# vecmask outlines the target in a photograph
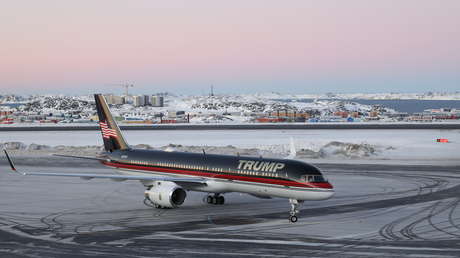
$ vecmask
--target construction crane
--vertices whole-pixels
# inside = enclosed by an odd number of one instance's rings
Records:
[[[133,88],[135,86],[132,84],[122,84],[124,85],[120,85],[125,88],[125,95],[128,96],[129,96],[129,92],[128,90],[129,88]]]
[[[135,86],[132,84],[105,84],[108,86],[119,86],[124,88],[125,90],[125,96],[129,96],[129,88],[133,88]]]

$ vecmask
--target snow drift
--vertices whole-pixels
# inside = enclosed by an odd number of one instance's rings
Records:
[[[139,144],[132,147],[139,149],[155,149],[167,151],[176,151],[198,153],[204,152],[210,154],[222,154],[248,156],[261,156],[269,158],[283,158],[289,155],[289,148],[285,146],[263,146],[260,148],[243,148],[230,145],[224,146],[202,146],[171,144],[157,148],[147,144]],[[351,159],[372,157],[378,155],[387,149],[391,149],[391,147],[385,148],[365,143],[358,144],[354,143],[348,143],[336,141],[332,141],[322,146],[317,150],[305,146],[300,148],[297,147],[297,152],[295,158],[302,159],[306,158],[310,159],[333,158],[346,158]],[[0,148],[13,151],[18,155],[29,156],[34,156],[47,155],[53,153],[60,153],[78,155],[94,155],[102,151],[104,147],[95,145],[83,146],[63,146],[65,145],[54,146],[42,145],[33,143],[28,145],[21,142],[6,142],[0,144]]]

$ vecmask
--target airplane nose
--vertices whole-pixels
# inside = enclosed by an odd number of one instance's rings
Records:
[[[328,182],[323,182],[321,183],[314,183],[314,186],[318,188],[327,189],[331,189],[332,191],[333,187],[332,184],[331,184]]]
[[[323,188],[329,189],[333,189],[332,183],[331,185],[329,182],[326,182],[324,187]]]
[[[326,199],[328,199],[334,196],[335,195],[335,191],[331,189],[332,190],[328,191]]]
[[[319,191],[317,196],[318,200],[325,200],[330,198],[334,196],[335,195],[335,191],[333,189],[333,185],[328,182],[323,182],[321,183],[314,183],[314,186],[320,189],[323,189],[323,191]]]
[[[316,194],[316,200],[326,200],[331,198],[335,195],[335,191],[331,188],[327,188],[323,187],[322,189],[323,189],[322,191],[318,191]]]

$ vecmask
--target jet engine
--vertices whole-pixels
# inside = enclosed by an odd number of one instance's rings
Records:
[[[146,199],[150,200],[157,208],[175,208],[183,204],[186,197],[186,191],[174,182],[164,181],[155,181],[153,185],[149,189],[145,191],[145,195]]]

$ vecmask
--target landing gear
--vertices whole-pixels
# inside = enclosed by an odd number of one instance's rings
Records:
[[[209,204],[219,205],[223,205],[225,201],[225,198],[222,196],[218,194],[213,194],[215,195],[208,195],[206,198],[206,202]]]
[[[304,201],[299,201],[295,199],[289,199],[289,201],[291,205],[291,209],[289,215],[290,213],[289,220],[290,222],[294,223],[298,221],[298,217],[296,216],[299,212],[299,208],[303,202]]]

